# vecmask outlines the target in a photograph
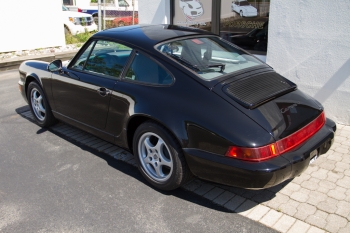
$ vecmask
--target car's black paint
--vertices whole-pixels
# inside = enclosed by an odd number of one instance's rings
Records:
[[[268,188],[276,185],[284,181],[295,177],[299,175],[309,166],[310,160],[310,153],[314,150],[319,148],[319,155],[326,153],[333,143],[335,124],[334,122],[328,119],[326,125],[309,140],[309,142],[292,151],[275,158],[265,161],[257,163],[255,162],[248,162],[225,157],[216,156],[206,151],[202,150],[189,148],[184,149],[187,161],[193,174],[203,179],[232,186],[255,189]]]
[[[26,61],[20,67],[20,85],[24,85],[22,94],[25,99],[28,83],[34,80],[41,85],[55,117],[132,151],[132,140],[137,127],[149,120],[156,122],[172,134],[184,151],[188,165],[193,174],[201,178],[221,183],[248,188],[266,188],[298,175],[308,167],[310,151],[319,148],[321,154],[328,150],[336,129],[334,122],[329,121],[314,137],[292,151],[264,162],[250,162],[229,158],[224,156],[229,146],[258,147],[270,144],[298,130],[316,118],[324,110],[319,103],[298,90],[267,100],[252,109],[246,108],[229,96],[225,91],[225,87],[239,80],[257,75],[265,75],[274,72],[272,68],[266,65],[250,68],[209,81],[199,78],[196,73],[157,51],[154,47],[159,43],[174,38],[183,38],[193,36],[215,36],[209,33],[199,30],[166,25],[138,25],[107,30],[97,33],[88,41],[67,66],[56,72],[47,71],[48,63],[36,61]],[[99,39],[109,40],[120,43],[134,49],[120,77],[112,78],[108,76],[73,69],[72,65],[92,41]],[[148,56],[172,75],[174,82],[169,85],[155,85],[140,83],[124,79],[125,73],[137,51]],[[295,110],[304,114],[294,114]],[[294,123],[289,124],[291,117]]]
[[[323,107],[313,99],[299,90],[296,90],[272,100],[254,109],[248,110],[225,93],[225,86],[240,78],[236,77],[224,81],[224,83],[216,85],[213,91],[219,94],[224,99],[229,102],[256,122],[270,133],[271,133],[276,141],[298,130],[307,124],[318,115],[323,109]],[[284,110],[288,108],[295,108],[297,113],[298,111],[308,112],[308,114],[295,114],[299,124],[293,125],[288,125],[288,121],[286,117],[287,114],[293,117],[293,114]],[[247,76],[241,75],[242,78]]]

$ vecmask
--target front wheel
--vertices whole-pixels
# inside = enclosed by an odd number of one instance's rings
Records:
[[[240,13],[240,17],[241,17],[245,16],[243,15],[243,11],[241,9]]]
[[[71,35],[71,33],[67,26],[64,26],[64,29],[65,35]]]
[[[134,155],[138,164],[138,168],[147,181],[153,185],[153,186],[162,190],[173,190],[184,184],[191,176],[182,151],[175,139],[165,128],[158,124],[150,121],[148,121],[138,127],[135,133],[133,141],[133,147]]]
[[[96,25],[98,25],[98,16],[93,16],[93,19]]]
[[[42,127],[47,127],[53,125],[56,121],[53,115],[50,107],[47,101],[43,91],[41,87],[35,82],[31,82],[28,86],[27,97],[30,108],[31,111],[37,124],[41,126]]]

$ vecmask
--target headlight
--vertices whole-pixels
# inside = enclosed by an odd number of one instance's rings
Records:
[[[74,17],[73,17],[69,17],[69,21],[75,24],[77,24],[78,21],[79,23],[78,18]]]

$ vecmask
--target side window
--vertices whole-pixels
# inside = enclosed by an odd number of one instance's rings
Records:
[[[89,55],[91,51],[95,44],[95,41],[93,41],[88,47],[81,55],[71,67],[71,68],[79,70],[83,70],[85,62],[86,62],[87,58]]]
[[[131,53],[132,49],[128,47],[118,43],[109,41],[102,40],[98,40],[96,43],[92,43],[72,67],[73,68],[82,70],[101,74],[115,77],[119,77]],[[80,67],[84,65],[83,69]],[[89,50],[92,50],[90,54]],[[87,57],[89,54],[91,55],[87,58]]]
[[[152,84],[161,84],[165,85],[170,84],[173,82],[172,76],[164,69],[154,61],[142,54],[138,53],[136,53],[135,57],[126,74],[125,78],[129,80],[134,80],[140,82]]]

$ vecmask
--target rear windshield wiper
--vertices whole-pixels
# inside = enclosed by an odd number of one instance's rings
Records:
[[[223,72],[225,69],[225,64],[219,63],[210,63],[212,64],[208,64],[207,67],[209,68],[216,67],[220,68],[220,71],[218,72]]]
[[[191,63],[177,55],[169,53],[165,53],[176,60],[187,67],[197,72],[200,71],[205,71],[209,68],[213,68],[216,67],[220,68],[220,71],[218,72],[223,72],[225,68],[225,64],[219,63],[213,63],[206,65],[202,67],[204,69],[201,69],[196,65],[191,64]]]
[[[189,68],[193,70],[199,72],[197,71],[201,71],[197,66],[192,64],[184,59],[174,54],[169,53],[165,53],[176,60],[183,65],[184,65]]]

